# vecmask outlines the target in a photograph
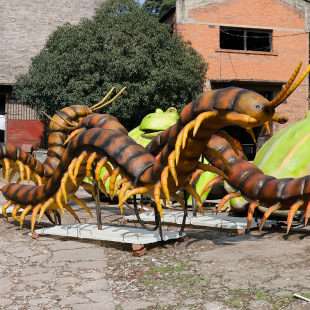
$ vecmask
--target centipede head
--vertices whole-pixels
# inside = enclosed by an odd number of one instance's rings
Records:
[[[235,89],[235,96],[232,103],[233,109],[225,115],[225,119],[232,124],[242,126],[240,127],[249,128],[259,126],[264,124],[270,120],[278,122],[282,124],[288,121],[288,117],[281,115],[275,112],[275,109],[288,98],[301,83],[310,71],[310,64],[307,68],[301,75],[295,83],[294,82],[300,69],[302,62],[300,62],[287,83],[280,93],[271,101],[269,101],[258,93],[252,91],[240,89]]]
[[[247,117],[241,117],[241,127],[245,121],[247,126],[248,127],[253,127],[258,126],[265,123],[271,119],[275,112],[275,108],[271,107],[269,102],[266,98],[259,94],[253,91],[247,90],[239,90],[234,108],[236,109],[233,111],[241,115],[247,115]]]

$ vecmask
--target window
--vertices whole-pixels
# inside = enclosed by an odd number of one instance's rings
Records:
[[[268,30],[258,30],[250,29],[234,28],[230,28],[220,27],[220,49],[238,50],[251,51],[256,51],[271,52],[272,48],[272,31]]]

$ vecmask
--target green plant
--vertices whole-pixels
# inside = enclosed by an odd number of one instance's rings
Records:
[[[165,15],[170,9],[176,5],[176,0],[146,0],[143,5],[146,11],[150,13],[158,16],[158,18],[159,18]]]

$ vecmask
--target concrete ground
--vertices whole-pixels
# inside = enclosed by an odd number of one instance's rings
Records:
[[[18,223],[10,218],[10,222],[0,218],[0,245],[1,249],[0,256],[0,309],[100,309],[115,309],[112,292],[110,291],[106,277],[107,259],[103,242],[79,240],[64,238],[54,238],[43,236],[33,240],[30,230],[30,216],[27,216],[24,227],[21,231]],[[90,208],[94,209],[95,204],[84,190],[80,190],[79,196],[85,198]],[[67,213],[63,219],[63,223],[71,223],[75,220]],[[86,215],[79,206],[73,206],[82,219]],[[0,199],[1,204],[6,203],[4,198],[1,194]],[[49,226],[46,217],[43,224]],[[5,184],[1,180],[1,187]]]
[[[294,292],[310,298],[310,247],[309,243],[310,233],[308,228],[297,227],[287,236],[284,229],[279,231],[265,230],[260,233],[255,231],[250,234],[238,235],[228,232],[224,232],[187,228],[188,237],[184,240],[171,241],[147,246],[147,254],[141,257],[132,257],[130,246],[117,243],[73,239],[65,237],[53,237],[41,236],[33,240],[30,230],[30,216],[28,216],[23,229],[19,229],[19,223],[10,218],[10,222],[0,218],[0,301],[0,309],[112,309],[116,310],[147,309],[195,309],[218,310],[241,309],[310,309],[310,303],[293,297]],[[122,219],[117,208],[102,202],[102,208],[105,222],[121,223]],[[95,204],[90,195],[82,189],[76,194],[85,201],[95,215]],[[81,207],[72,204],[78,215],[88,222],[93,221]],[[62,223],[73,223],[75,219],[67,212]],[[6,200],[0,195],[0,201],[3,205]],[[43,225],[50,226],[45,217]],[[170,230],[179,230],[170,226]],[[128,214],[133,211],[125,209]]]

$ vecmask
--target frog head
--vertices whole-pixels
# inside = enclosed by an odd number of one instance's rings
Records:
[[[139,130],[143,132],[141,135],[144,138],[150,138],[155,136],[160,132],[165,130],[169,127],[175,124],[179,117],[178,112],[177,114],[177,109],[173,107],[168,108],[164,113],[162,109],[156,109],[155,113],[151,113],[144,117],[139,127]]]
[[[161,132],[165,130],[169,127],[175,124],[179,117],[178,113],[176,108],[171,107],[165,112],[161,109],[156,109],[155,113],[151,113],[144,117],[139,127],[134,128],[133,130],[127,134],[132,138],[138,143],[145,146],[156,136]]]

